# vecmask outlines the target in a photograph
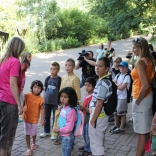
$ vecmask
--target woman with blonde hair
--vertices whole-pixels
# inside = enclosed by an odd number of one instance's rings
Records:
[[[8,44],[5,55],[0,59],[0,156],[10,156],[13,143],[18,122],[18,113],[20,116],[23,112],[23,111],[20,100],[20,93],[19,89],[20,89],[19,83],[21,72],[21,65],[19,59],[20,53],[24,50],[25,46],[24,42],[19,38],[17,37],[13,37]]]
[[[152,87],[151,85],[153,77],[154,77],[155,67],[154,61],[150,52],[149,49],[147,41],[142,37],[138,37],[140,38],[136,38],[132,41],[133,47],[133,51],[134,55],[138,56],[138,59],[136,63],[134,68],[131,73],[133,81],[133,88],[132,92],[133,96],[132,107],[133,127],[135,132],[138,134],[137,147],[136,152],[136,156],[143,156],[144,152],[144,146],[146,142],[149,138],[149,134],[153,116],[152,113],[152,106],[153,98]]]

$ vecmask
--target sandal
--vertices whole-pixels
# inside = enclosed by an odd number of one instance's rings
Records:
[[[122,130],[118,128],[116,129],[111,131],[112,134],[124,133],[124,130]]]
[[[31,156],[32,155],[32,151],[29,149],[27,149],[26,154],[26,156]]]
[[[31,149],[31,150],[35,150],[37,147],[37,145],[36,144],[32,144]]]

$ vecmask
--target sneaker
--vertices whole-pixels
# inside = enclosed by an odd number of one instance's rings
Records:
[[[116,129],[111,131],[112,134],[124,133],[124,130],[122,130],[118,128]]]
[[[54,145],[58,145],[62,143],[63,142],[59,139],[58,139],[54,141]]]
[[[52,141],[53,140],[56,140],[57,138],[58,137],[51,136]]]
[[[84,146],[80,147],[79,146],[78,150],[83,151],[84,151]]]
[[[83,153],[78,155],[79,156],[87,156],[91,154],[91,152],[83,151]]]
[[[118,128],[119,127],[114,126],[112,127],[111,127],[109,131],[111,132]]]
[[[44,132],[40,134],[40,137],[43,138],[47,136],[48,136],[52,135],[50,133],[46,133]]]

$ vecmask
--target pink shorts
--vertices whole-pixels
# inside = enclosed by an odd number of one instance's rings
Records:
[[[37,124],[33,124],[26,122],[24,122],[24,133],[25,135],[29,135],[33,136],[37,135],[37,125],[39,124],[35,123]]]

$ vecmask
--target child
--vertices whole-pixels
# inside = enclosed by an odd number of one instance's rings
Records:
[[[81,110],[83,111],[85,118],[84,122],[83,135],[85,142],[85,146],[78,148],[79,150],[83,150],[83,153],[80,155],[78,156],[87,156],[91,154],[90,143],[89,135],[88,133],[89,121],[90,115],[89,108],[89,104],[92,98],[93,91],[95,87],[96,83],[95,79],[91,77],[90,77],[86,79],[85,82],[85,89],[87,93],[86,97],[85,97],[83,105],[81,105]]]
[[[41,93],[43,89],[43,85],[41,81],[37,80],[33,81],[30,88],[31,88],[31,93],[28,93],[24,95],[24,100],[23,115],[22,115],[24,123],[24,132],[26,136],[26,140],[27,148],[26,155],[28,156],[32,155],[32,150],[35,150],[37,147],[36,143],[37,125],[40,115],[41,113],[41,118],[40,122],[43,127],[44,123],[44,107],[43,105],[44,101],[40,94]],[[32,146],[30,146],[30,134],[32,137],[33,141]]]
[[[103,57],[104,53],[104,45],[101,43],[99,47],[99,49],[97,49],[96,54],[97,52],[96,56],[96,59],[98,59],[102,57]]]
[[[72,87],[75,91],[77,95],[79,104],[80,102],[81,97],[80,88],[80,81],[78,77],[73,73],[73,71],[75,67],[75,61],[71,58],[70,58],[66,60],[65,65],[65,69],[67,73],[67,75],[63,76],[62,79],[61,83],[60,90],[65,87]],[[58,139],[53,143],[56,145],[60,144],[61,142],[58,136]]]
[[[120,73],[119,66],[117,66],[121,63],[119,62],[122,62],[122,58],[121,57],[117,57],[114,61],[114,65],[113,66],[111,76],[112,74],[112,81],[114,79],[116,75]]]
[[[51,115],[51,111],[53,111],[53,123],[54,125],[55,115],[55,111],[57,110],[58,106],[58,94],[60,89],[61,79],[58,75],[59,69],[60,71],[60,66],[57,62],[53,62],[51,65],[50,69],[51,75],[46,78],[45,81],[44,87],[45,87],[44,99],[45,109],[45,113],[44,122],[45,120],[44,128],[44,132],[40,134],[40,137],[45,137],[51,134],[50,131],[50,123]],[[51,139],[55,139],[57,138],[53,138]]]
[[[105,154],[104,150],[104,146],[103,142],[104,138],[104,132],[106,129],[108,125],[108,115],[107,117],[104,111],[104,102],[107,102],[109,98],[112,93],[112,85],[111,81],[107,79],[102,79],[108,76],[109,66],[110,68],[110,62],[108,58],[107,57],[103,57],[96,61],[95,70],[98,77],[99,75],[99,79],[96,85],[94,90],[92,99],[90,103],[90,115],[89,132],[90,144],[92,155],[95,155],[102,156]]]
[[[70,58],[66,60],[65,65],[65,69],[67,73],[67,75],[63,76],[62,79],[60,90],[65,87],[72,87],[76,92],[78,99],[79,102],[81,98],[80,87],[80,81],[78,77],[73,73],[73,71],[75,67],[75,61],[71,58]]]
[[[23,93],[23,90],[25,85],[25,81],[26,77],[25,73],[30,66],[31,58],[32,57],[30,52],[23,52],[21,56],[21,79],[23,79],[19,82],[21,82],[20,87],[20,97],[22,104],[24,99]],[[23,120],[19,118],[18,122],[23,122]]]
[[[119,65],[119,69],[121,74],[117,75],[113,81],[114,81],[117,86],[117,92],[118,102],[117,106],[116,111],[114,114],[115,124],[115,126],[110,129],[110,132],[114,134],[117,133],[122,133],[124,132],[124,128],[126,121],[127,106],[127,88],[128,90],[130,86],[130,82],[131,80],[129,75],[126,75],[128,70],[128,63],[123,61]],[[119,116],[121,116],[121,124],[119,128],[118,127]]]
[[[74,140],[74,128],[76,123],[77,117],[76,112],[74,107],[78,106],[77,105],[77,96],[75,90],[71,87],[64,87],[60,92],[58,98],[60,104],[64,107],[61,110],[58,121],[58,127],[55,127],[54,131],[60,135],[62,142],[62,156],[71,156],[71,151],[73,146]]]

